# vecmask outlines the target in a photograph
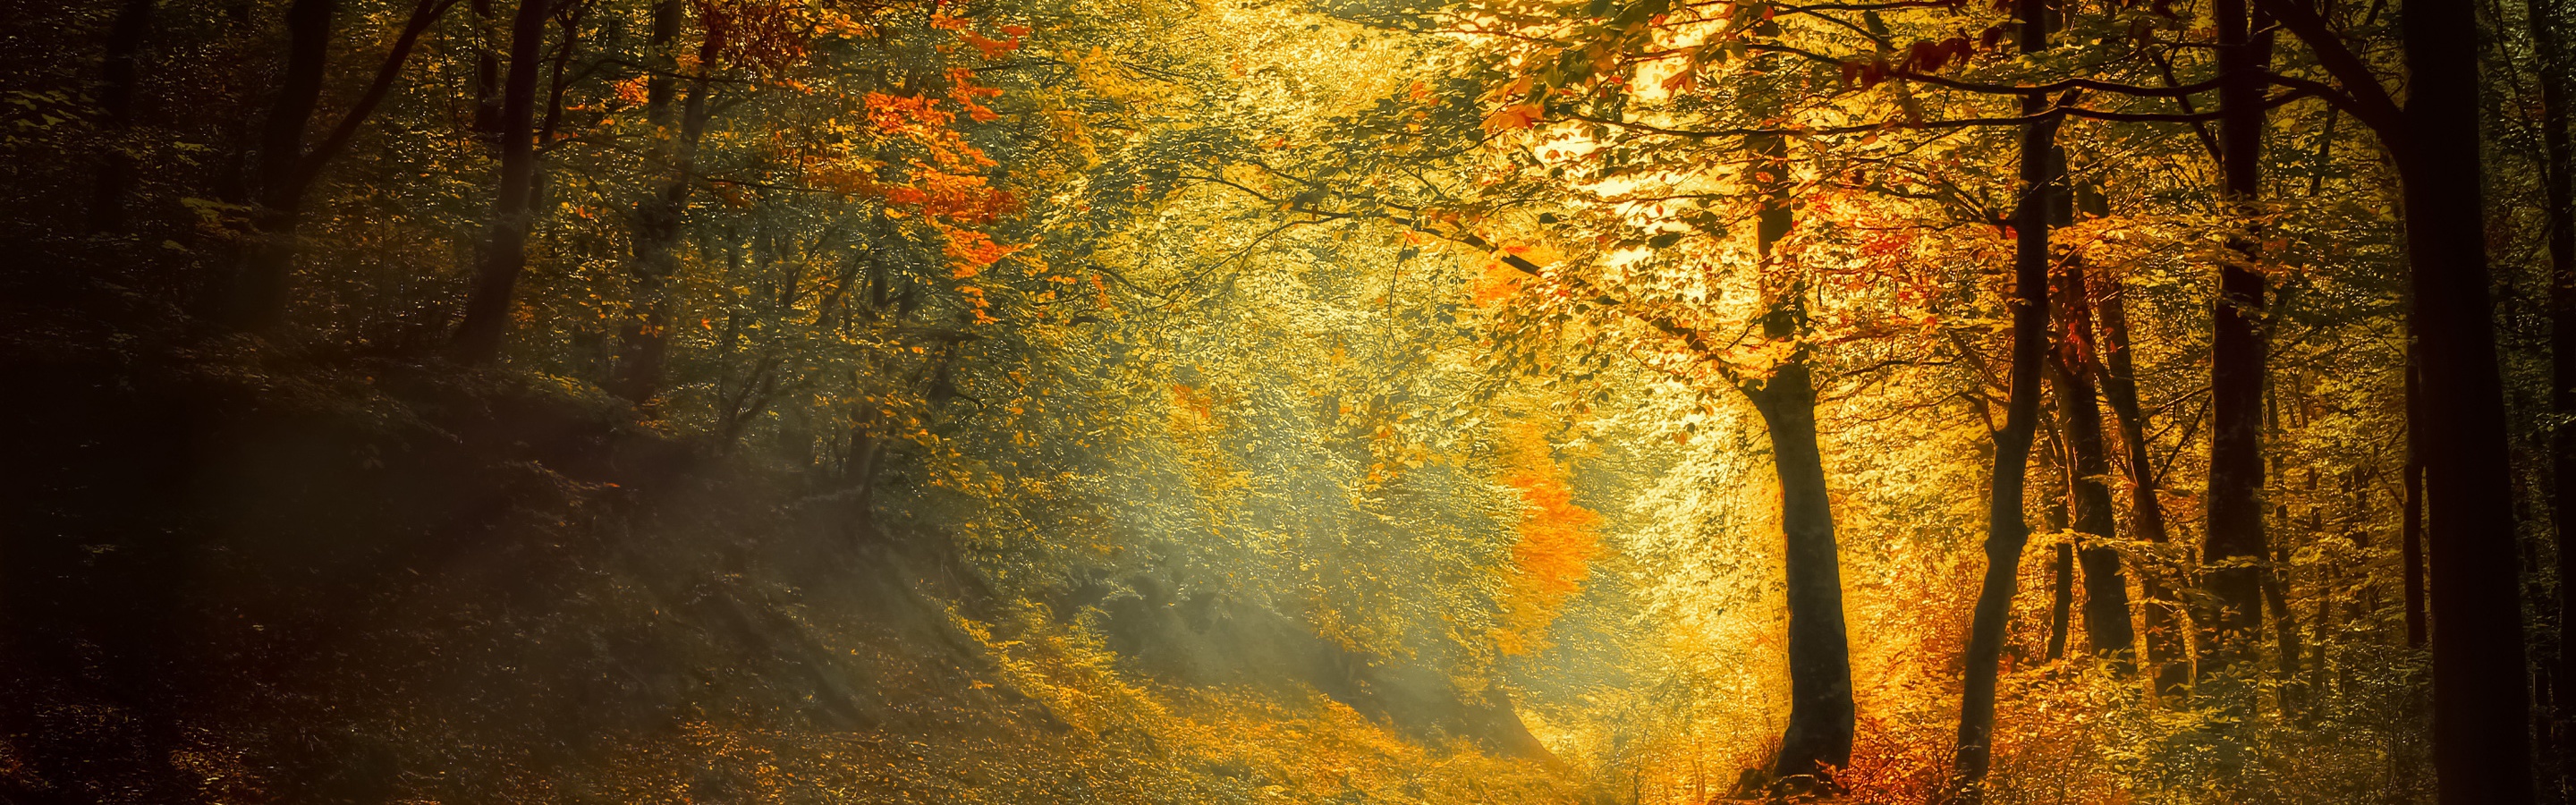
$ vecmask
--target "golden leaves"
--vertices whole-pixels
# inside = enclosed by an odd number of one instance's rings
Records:
[[[1525,507],[1502,593],[1498,597],[1502,621],[1492,634],[1499,651],[1508,655],[1530,654],[1544,647],[1543,635],[1564,604],[1590,575],[1590,562],[1601,553],[1597,512],[1573,503],[1566,471],[1553,456],[1553,450],[1540,423],[1525,420],[1508,423],[1503,428],[1504,471],[1502,481],[1517,491]]]
[[[1536,103],[1519,103],[1506,106],[1484,119],[1483,127],[1489,134],[1530,128],[1545,117],[1544,107]]]

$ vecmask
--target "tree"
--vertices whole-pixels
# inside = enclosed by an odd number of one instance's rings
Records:
[[[1815,419],[1816,390],[1804,347],[1798,344],[1804,284],[1793,279],[1773,291],[1772,309],[1760,320],[1764,338],[1789,344],[1788,357],[1772,369],[1768,378],[1739,383],[1764,420],[1781,489],[1789,620],[1789,668],[1792,706],[1772,774],[1798,792],[1830,781],[1831,770],[1849,763],[1855,719],[1837,547]],[[1761,190],[1757,223],[1757,255],[1768,264],[1776,246],[1793,225],[1785,138],[1774,133],[1747,137],[1747,147],[1756,157],[1753,185]]]
[[[2139,401],[2133,353],[2126,310],[2127,290],[2115,279],[2104,277],[2094,282],[2095,305],[2102,333],[2102,392],[2117,421],[2125,459],[2133,533],[2140,542],[2159,546],[2169,540],[2159,485],[2148,438],[2150,421]],[[2191,666],[2181,650],[2184,624],[2171,588],[2160,573],[2141,572],[2142,589],[2148,602],[2143,609],[2148,662],[2153,668],[2154,689],[2160,693],[2178,693],[2189,683]]]
[[[2516,523],[2501,388],[2488,300],[2477,98],[2476,20],[2463,10],[2410,0],[2401,9],[2409,83],[2441,90],[2409,92],[2398,133],[2412,284],[2426,359],[2427,495],[2437,509],[2427,534],[2433,628],[2435,760],[2445,805],[2531,802],[2533,795],[2528,749],[2528,682],[2524,662]]]
[[[2544,198],[2544,218],[2548,244],[2551,334],[2550,396],[2552,409],[2561,417],[2576,416],[2576,151],[2568,129],[2576,120],[2569,107],[2572,75],[2564,29],[2566,6],[2557,0],[2527,0],[2525,8],[2537,57]],[[2552,433],[2549,449],[2552,486],[2549,493],[2557,557],[2559,655],[2550,666],[2552,716],[2542,727],[2544,757],[2552,745],[2563,749],[2576,739],[2576,674],[2576,642],[2566,638],[2576,615],[2576,567],[2576,535],[2576,432],[2561,427]],[[2562,789],[2569,785],[2572,770],[2562,761],[2557,772]]]
[[[509,325],[514,288],[527,260],[527,241],[535,219],[533,191],[536,163],[533,123],[542,43],[550,0],[522,0],[513,18],[511,45],[499,122],[501,170],[489,225],[489,236],[482,248],[473,287],[453,340],[458,357],[474,364],[498,360]]]
[[[2409,85],[2441,90],[2410,92],[2402,107],[2391,98],[2378,76],[2314,10],[2282,0],[2265,0],[2263,8],[2308,46],[2340,86],[2337,102],[2375,130],[2400,173],[2412,305],[2409,327],[2422,357],[2418,370],[2423,397],[2422,417],[2426,498],[2433,511],[2426,533],[2434,669],[2435,757],[2443,803],[2529,802],[2533,795],[2528,752],[2528,687],[2520,610],[2519,561],[2501,383],[2489,303],[2477,99],[2476,19],[2468,12],[2419,1],[2403,4],[2400,25]]]
[[[2050,297],[2057,312],[2058,346],[2048,363],[2049,383],[2057,391],[2057,408],[2066,423],[2075,531],[2089,538],[2079,549],[2086,593],[2084,619],[2090,650],[2124,666],[2132,663],[2135,638],[2126,580],[2119,551],[2100,543],[2116,534],[2116,516],[2106,479],[2110,472],[2096,378],[2100,373],[2094,339],[2088,283],[2080,256],[2057,261]],[[2047,197],[2058,198],[2064,193],[2065,175],[2057,170]]]
[[[2053,545],[2049,559],[2050,596],[2049,629],[2045,659],[2050,662],[2062,661],[2074,618],[2075,585],[2078,573],[2075,544],[2070,540]],[[2075,493],[2075,481],[2070,472],[2071,463],[2066,458],[2064,429],[2059,425],[2052,400],[2043,399],[2041,420],[2038,430],[2044,448],[2039,451],[2039,458],[2059,480],[2065,494],[2047,497],[2040,520],[2049,533],[2060,534],[2069,530],[2069,505]],[[2048,370],[2052,386],[2058,376],[2053,365]]]
[[[104,113],[103,128],[112,136],[128,134],[133,122],[139,57],[151,28],[151,22],[158,0],[128,0],[120,5],[111,28],[100,78],[100,107]],[[133,158],[123,151],[132,144],[111,141],[98,170],[90,204],[90,230],[110,233],[124,227],[125,206],[134,171]]]
[[[2220,269],[2220,294],[2213,307],[2215,333],[2212,348],[2212,424],[2208,516],[2203,548],[2203,587],[2212,609],[2198,618],[2202,629],[2200,670],[2204,677],[2246,664],[2255,656],[2248,647],[2259,638],[2263,612],[2262,587],[2268,575],[2261,506],[2265,351],[2261,320],[2267,295],[2264,279],[2253,263],[2261,258],[2251,233],[2230,235],[2234,255]],[[2247,226],[2258,213],[2264,119],[2261,83],[2271,46],[2268,37],[2257,37],[2247,1],[2217,0],[2214,7],[2218,28],[2220,88],[2220,144],[2225,202]]]
[[[336,0],[295,0],[287,7],[288,55],[280,87],[263,126],[254,180],[258,189],[252,222],[256,235],[229,289],[219,316],[241,330],[266,333],[281,325],[289,300],[290,282],[307,193],[333,160],[342,153],[397,82],[417,42],[456,0],[419,0],[361,95],[309,152],[304,143],[323,91]]]
[[[1991,768],[1998,666],[2029,528],[2023,517],[2025,482],[2041,396],[2042,371],[2048,343],[2050,265],[2048,192],[2056,177],[2049,165],[2058,119],[2047,116],[2025,124],[2019,139],[2020,185],[2014,209],[2014,296],[2008,403],[2004,424],[1994,432],[1995,453],[1984,550],[1986,565],[1970,630],[1951,796],[1958,803],[1982,802],[1985,778]],[[2026,55],[2048,48],[2047,10],[2043,0],[2021,0],[2016,7],[2018,48]],[[2050,103],[2044,92],[2025,92],[2020,105],[2025,116],[2039,116]]]
[[[631,272],[637,285],[637,313],[620,334],[620,353],[611,386],[618,394],[638,403],[648,402],[658,390],[668,347],[669,307],[667,285],[678,268],[676,254],[684,210],[696,183],[696,152],[715,106],[709,97],[723,39],[712,30],[702,39],[675,132],[669,132],[673,113],[671,77],[657,72],[648,79],[647,122],[654,127],[652,151],[656,164],[667,164],[668,177],[634,203]],[[666,53],[675,43],[682,13],[680,0],[662,0],[654,5],[652,37],[648,49],[661,69],[677,69]],[[721,24],[720,19],[708,19],[709,27]]]

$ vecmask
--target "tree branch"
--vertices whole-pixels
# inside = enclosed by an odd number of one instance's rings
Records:
[[[2402,111],[2374,71],[2332,30],[2327,21],[2304,3],[2287,0],[2256,0],[2259,7],[2305,42],[2354,103],[2346,110],[2379,133],[2383,141],[2394,145],[2402,136]]]
[[[2055,93],[2078,89],[2144,97],[2180,97],[2215,89],[2220,82],[2215,78],[2189,85],[2160,87],[2117,83],[2079,77],[2032,85],[1999,84],[1952,79],[1900,67],[1889,74],[1896,77],[1951,89],[1987,94],[2017,96],[2030,93]],[[1781,53],[1800,56],[1812,61],[1839,66],[1848,62],[1824,54],[1790,46],[1765,43],[1748,43],[1745,50]]]
[[[318,177],[322,169],[353,139],[356,132],[390,91],[419,39],[458,0],[419,0],[401,33],[380,64],[377,72],[360,98],[356,101],[326,138],[297,162],[289,182],[298,194]]]
[[[1945,129],[1988,126],[2016,126],[2068,118],[2121,122],[2198,122],[2218,119],[2218,111],[2191,113],[2145,113],[2108,111],[2061,105],[2030,115],[1970,118],[1932,121],[1893,121],[1814,128],[1780,127],[1750,127],[1704,130],[1677,129],[1571,113],[1565,114],[1567,118],[1660,135],[1700,139],[1765,135],[1798,136],[1827,136],[1889,130],[1926,129]],[[2267,100],[2263,106],[2268,109],[2316,94],[2303,86]]]

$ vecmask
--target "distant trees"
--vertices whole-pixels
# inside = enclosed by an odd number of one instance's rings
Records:
[[[472,4],[472,18],[452,20],[456,0],[294,0],[238,20],[245,49],[277,44],[273,75],[238,114],[252,133],[230,156],[185,156],[184,168],[212,167],[214,181],[185,205],[223,254],[198,278],[209,320],[277,341],[330,340],[322,322],[384,334],[418,351],[426,341],[471,364],[504,360],[537,307],[570,317],[538,325],[530,357],[560,365],[638,403],[654,403],[678,386],[668,375],[678,318],[710,301],[704,272],[730,250],[718,220],[798,216],[829,207],[841,245],[872,252],[873,273],[813,265],[780,301],[814,321],[852,324],[843,304],[892,305],[845,284],[879,276],[877,294],[908,286],[906,306],[974,320],[994,302],[965,280],[1024,248],[1002,229],[1022,203],[1003,166],[966,132],[1022,125],[991,106],[1004,91],[977,80],[975,67],[1007,64],[1030,33],[1022,24],[946,11],[894,24],[899,8],[732,0],[552,0]],[[202,82],[232,66],[174,62],[169,75],[141,75],[157,13],[196,14],[195,7],[140,1],[115,5],[98,76],[107,106],[83,226],[106,233],[128,229],[131,210],[150,209],[156,226],[170,226],[173,197],[135,198],[133,175],[172,158],[170,147],[135,139],[159,122],[136,108],[137,85]],[[413,266],[440,240],[465,256],[449,266],[374,274],[314,262],[346,259],[338,239],[373,228],[372,237],[413,244],[384,258]],[[598,248],[627,252],[626,275],[568,288],[560,271]],[[725,107],[759,110],[730,131],[717,118]],[[212,101],[152,113],[212,115]],[[779,355],[752,361],[823,372]],[[192,192],[175,176],[153,192]],[[1052,158],[1014,144],[1013,152],[1033,161]],[[720,152],[701,146],[711,135],[726,138]]]
[[[678,268],[676,257],[686,203],[695,189],[695,153],[714,107],[708,96],[719,54],[717,38],[707,37],[699,46],[685,101],[674,104],[675,75],[660,72],[648,77],[646,121],[654,128],[649,155],[668,176],[655,187],[648,186],[630,211],[633,225],[630,269],[635,289],[634,311],[619,332],[619,354],[610,387],[625,398],[641,403],[649,401],[659,389],[667,356],[671,309],[667,288]],[[655,4],[648,55],[665,70],[676,70],[677,61],[671,54],[682,9],[679,0],[663,0]]]

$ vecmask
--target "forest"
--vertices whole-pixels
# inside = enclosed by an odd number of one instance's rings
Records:
[[[0,634],[0,804],[615,803],[1710,805],[1717,803],[2576,803],[2576,208],[2576,0],[0,0]]]

